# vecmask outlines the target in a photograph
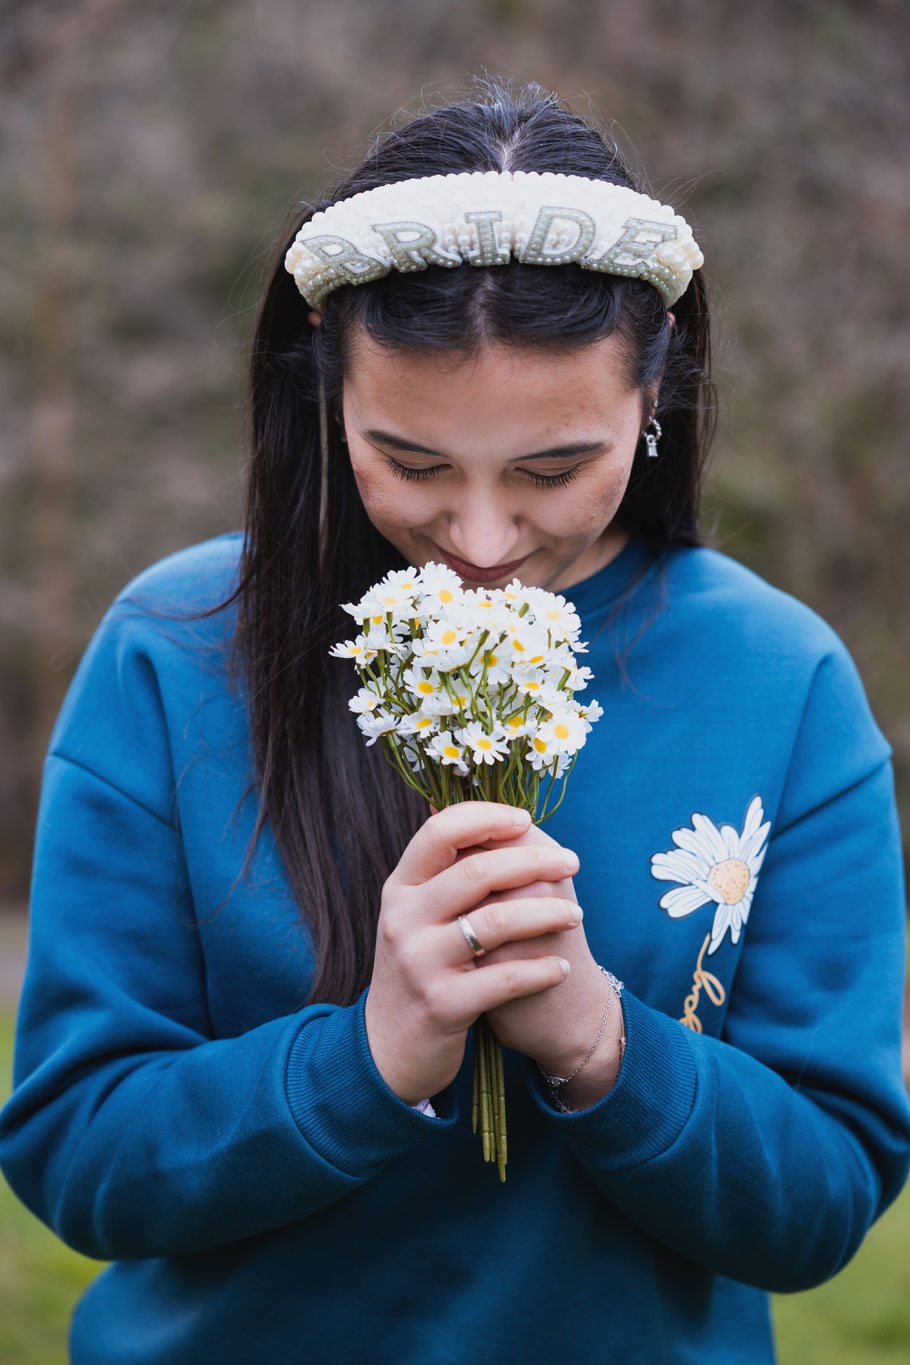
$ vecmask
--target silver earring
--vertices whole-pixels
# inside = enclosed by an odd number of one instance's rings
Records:
[[[648,426],[642,433],[646,442],[648,458],[658,458],[659,454],[657,447],[657,443],[662,435],[662,428],[654,415],[649,418]],[[653,427],[653,431],[649,428]]]

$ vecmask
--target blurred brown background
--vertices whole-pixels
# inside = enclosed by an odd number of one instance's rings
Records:
[[[698,0],[316,0],[0,0],[0,575],[0,908],[21,905],[26,897],[41,759],[62,694],[88,638],[115,592],[148,563],[182,546],[239,525],[244,443],[244,357],[264,259],[289,208],[358,158],[395,109],[464,90],[468,72],[489,71],[551,86],[584,114],[593,106],[648,169],[654,194],[673,200],[694,224],[719,292],[721,417],[706,520],[710,541],[813,606],[839,631],[857,660],[878,719],[895,749],[905,833],[910,832],[909,561],[910,473],[905,432],[910,406],[907,240],[910,235],[910,6],[903,0],[767,0],[750,6]]]

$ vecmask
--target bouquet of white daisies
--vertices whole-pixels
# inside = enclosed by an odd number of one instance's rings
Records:
[[[578,666],[575,655],[587,649],[578,639],[581,625],[573,606],[561,596],[514,580],[504,589],[464,589],[456,572],[431,561],[418,571],[412,568],[389,573],[358,602],[342,605],[360,624],[362,633],[331,648],[331,656],[354,660],[362,685],[348,703],[369,746],[380,740],[387,758],[407,782],[438,809],[463,800],[499,801],[528,810],[538,825],[556,810],[564,795],[566,779],[594,721],[604,713],[596,700],[584,706],[573,699],[593,676],[589,668]],[[473,1127],[480,1116],[485,1160],[497,1160],[501,1179],[505,1179],[506,1141],[501,1046],[483,1016],[475,1025]],[[553,805],[550,798],[561,778],[563,782]]]

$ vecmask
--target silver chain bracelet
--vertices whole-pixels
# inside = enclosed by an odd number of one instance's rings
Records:
[[[597,1036],[587,1054],[571,1074],[566,1077],[550,1075],[537,1067],[552,1092],[552,1100],[557,1107],[564,1112],[572,1112],[557,1096],[557,1090],[575,1077],[586,1064],[594,1053],[605,1030],[613,1004],[614,997],[621,999],[624,983],[620,981],[610,972],[600,965],[599,969],[606,977],[610,986],[610,995]],[[623,1057],[625,1036],[620,1041],[620,1065]]]

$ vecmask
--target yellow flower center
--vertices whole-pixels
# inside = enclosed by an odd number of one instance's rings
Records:
[[[545,741],[535,737],[533,741],[534,747],[541,753],[545,753],[547,749],[547,745]]]
[[[454,630],[448,630],[441,635],[441,642],[449,646],[457,641],[457,632]]]
[[[452,745],[445,745],[443,749],[444,756],[450,758],[458,758],[460,753],[459,749]]]
[[[554,727],[554,733],[558,738],[563,739],[568,738],[570,734],[569,727],[563,724],[559,724]]]
[[[728,906],[740,902],[747,891],[750,878],[750,871],[746,863],[739,859],[731,858],[715,864],[706,877],[707,884],[720,893]]]
[[[490,739],[482,738],[476,741],[476,747],[485,750],[490,750],[494,747]]]
[[[450,602],[454,599],[454,595],[452,591],[446,588],[442,588],[438,593],[438,598],[442,603],[446,604]]]
[[[377,615],[370,618],[374,624],[381,624],[384,619],[382,615]]]
[[[419,719],[416,726],[416,729],[421,730],[431,727],[433,723],[432,718],[428,717]]]
[[[434,686],[428,680],[423,680],[417,684],[417,690],[426,695],[432,695],[435,690]]]
[[[385,605],[392,606],[396,605],[400,598],[396,595],[390,595],[380,599]]]
[[[547,612],[546,615],[547,620],[555,622],[560,620],[562,616],[562,611],[558,609],[554,609]]]

